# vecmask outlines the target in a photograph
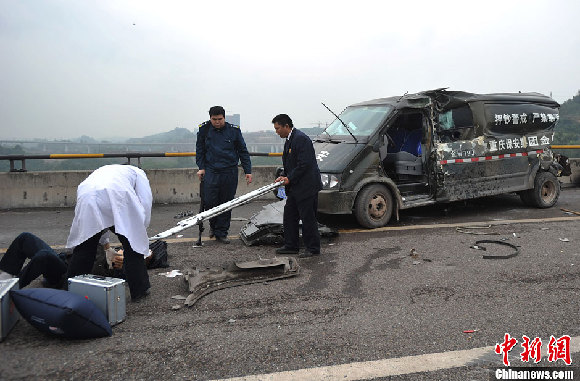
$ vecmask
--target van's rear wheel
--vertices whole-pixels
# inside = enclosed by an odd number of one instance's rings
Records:
[[[537,174],[534,183],[534,188],[523,192],[519,195],[524,203],[541,208],[548,208],[553,206],[557,201],[559,197],[561,189],[560,188],[560,184],[556,176],[549,172],[542,172]]]
[[[355,202],[355,206],[354,210],[355,216],[359,224],[367,228],[375,228],[385,226],[390,219],[393,211],[393,199],[390,191],[383,185],[375,184],[363,188],[359,193]]]

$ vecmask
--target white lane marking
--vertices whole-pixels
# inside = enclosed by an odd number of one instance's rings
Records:
[[[213,381],[272,381],[321,380],[363,380],[422,372],[427,372],[467,366],[484,356],[495,355],[501,364],[501,356],[494,353],[495,345],[465,350],[453,351],[370,361],[303,369],[298,370],[246,376],[215,380]],[[570,353],[580,352],[580,336],[571,338],[570,345]],[[519,352],[510,354],[510,361],[519,358]],[[548,361],[544,357],[541,361]],[[543,349],[541,354],[545,355]]]

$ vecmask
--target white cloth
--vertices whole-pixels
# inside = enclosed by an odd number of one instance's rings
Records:
[[[149,248],[147,230],[151,219],[152,194],[149,182],[144,171],[136,167],[128,165],[106,165],[94,171],[78,186],[75,214],[66,246],[70,248],[77,246],[101,231],[110,227],[114,226],[115,232],[126,237],[134,251],[147,256]]]

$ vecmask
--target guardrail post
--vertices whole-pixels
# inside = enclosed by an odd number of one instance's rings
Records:
[[[26,172],[25,159],[10,159],[10,172]],[[21,169],[16,169],[14,164],[14,160],[20,160],[21,162]]]

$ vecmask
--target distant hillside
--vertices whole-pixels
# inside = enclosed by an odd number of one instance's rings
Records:
[[[556,126],[554,142],[556,144],[580,144],[580,91],[578,91],[577,95],[570,99],[564,102],[561,106],[559,114],[559,120]]]
[[[143,137],[144,138],[132,138],[125,141],[128,143],[182,143],[192,142],[196,140],[196,135],[186,128],[181,128],[177,127],[171,131],[165,132]]]

